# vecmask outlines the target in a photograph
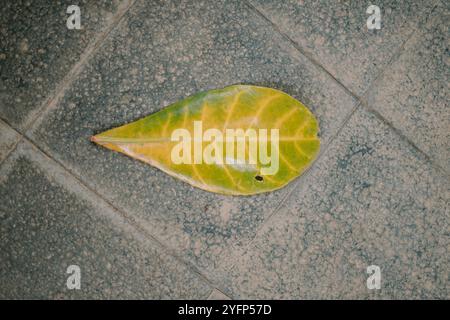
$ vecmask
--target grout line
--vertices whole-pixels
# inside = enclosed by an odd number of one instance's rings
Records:
[[[417,29],[414,29],[410,34],[403,42],[393,55],[389,60],[385,66],[377,75],[372,81],[368,88],[363,92],[362,97],[361,103],[362,107],[372,114],[380,121],[385,125],[390,128],[403,140],[407,143],[417,152],[424,157],[429,164],[435,169],[443,174],[446,178],[450,180],[450,173],[443,167],[442,167],[438,161],[431,158],[427,153],[417,146],[415,142],[408,137],[398,128],[390,121],[369,104],[367,100],[368,92],[377,86],[381,80],[383,75],[388,71],[390,67],[403,53],[405,48],[408,43],[414,36]],[[428,13],[426,18],[421,21],[426,21],[439,5],[437,3]]]
[[[215,292],[213,291],[217,291],[217,292],[230,300],[233,300],[229,295],[224,293],[221,289],[219,289],[216,287],[214,287],[211,291],[207,298],[207,300],[214,300],[212,299],[210,299],[212,295]],[[217,300],[217,299],[213,299],[215,300]]]
[[[121,8],[119,8],[117,13],[113,17],[110,22],[101,33],[96,36],[94,41],[84,50],[77,63],[73,66],[54,91],[54,94],[48,99],[34,112],[28,116],[22,131],[25,134],[34,127],[38,126],[42,119],[49,110],[55,107],[66,91],[72,84],[78,76],[84,69],[90,59],[97,51],[108,37],[113,30],[117,27],[125,16],[125,15],[135,4],[137,0],[129,0],[128,4]]]
[[[20,135],[20,136],[10,149],[7,152],[4,158],[0,160],[0,167],[9,157],[17,148],[18,144],[22,141],[23,141],[23,136]]]
[[[9,124],[1,120],[3,123],[3,125],[14,131],[17,136],[17,138],[15,142],[12,145],[6,152],[5,157],[4,155],[3,159],[0,159],[0,166],[4,163],[7,158],[9,158],[9,155],[15,151],[17,147],[17,146],[22,140],[23,136],[22,133],[21,133],[15,129]]]
[[[285,33],[273,22],[260,10],[255,6],[249,0],[245,0],[244,4],[245,4],[252,10],[256,13],[272,27],[272,29],[280,35],[292,45],[299,53],[305,57],[315,66],[320,70],[326,73],[330,77],[348,94],[357,100],[360,100],[359,96],[354,93],[349,89],[329,71],[318,61],[302,48],[291,38]]]
[[[363,106],[371,113],[381,122],[388,127],[398,135],[401,139],[406,140],[413,149],[423,157],[424,157],[427,162],[429,162],[430,166],[434,168],[438,172],[442,173],[450,181],[450,173],[445,169],[438,163],[432,159],[431,159],[429,155],[423,151],[412,141],[401,132],[398,128],[394,127],[392,123],[384,117],[375,109],[367,105],[368,106]]]

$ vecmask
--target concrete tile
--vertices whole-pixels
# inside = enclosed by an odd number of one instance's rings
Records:
[[[408,0],[404,1],[382,0],[374,2],[369,0],[335,1],[324,0],[320,1],[304,1],[290,0],[286,1],[266,0],[249,0],[256,8],[302,48],[306,53],[321,64],[355,94],[361,95],[385,66],[395,52],[415,29],[420,26],[422,19],[438,1],[420,1]],[[370,15],[366,13],[367,8],[373,4],[379,5],[381,12],[381,29],[368,31],[367,20]]]
[[[20,137],[20,135],[14,130],[2,121],[0,119],[0,162],[6,157]]]
[[[66,26],[66,21],[70,15],[66,13],[67,7],[75,2],[68,0],[59,1],[45,0],[32,1],[20,0],[17,1],[4,1],[0,8],[0,117],[16,128],[22,129],[35,111],[54,94],[54,90],[70,70],[79,60],[83,52],[93,41],[97,35],[105,29],[115,13],[129,1],[111,0],[96,1],[88,0],[76,1],[80,8],[81,14],[81,30],[69,30]]]
[[[1,202],[0,207],[0,298],[7,299],[156,299],[164,298],[179,299],[187,299],[206,298],[212,289],[196,274],[140,234],[122,219],[122,217],[82,187],[50,160],[28,145],[21,143],[18,148],[6,161],[1,168],[0,193]],[[68,290],[66,284],[69,276],[66,272],[69,265],[78,265],[81,272],[81,290]]]
[[[405,46],[403,53],[393,64],[372,90],[368,94],[368,101],[371,107],[379,112],[390,122],[442,167],[450,174],[450,124],[449,93],[450,65],[449,44],[448,40],[450,11],[448,2],[439,6],[430,16],[427,24],[412,37]]]
[[[270,28],[267,22],[239,1],[191,2],[166,1],[162,3],[144,2],[135,5],[92,60],[55,108],[49,110],[29,135],[31,139],[60,161],[84,181],[119,207],[132,214],[150,233],[207,272],[215,270],[221,263],[223,251],[228,251],[252,238],[262,221],[273,211],[293,185],[276,192],[249,197],[235,197],[223,196],[196,189],[143,163],[96,146],[88,141],[91,135],[145,116],[193,93],[238,83],[265,85],[283,90],[304,102],[318,118],[321,131],[322,146],[326,144],[355,105],[355,101],[338,85],[301,55]]]
[[[223,281],[229,290],[228,294],[234,298],[295,299],[301,298],[362,299],[382,298],[405,299],[449,299],[449,289],[448,277],[450,198],[450,183],[413,148],[371,114],[359,109],[352,117],[342,133],[289,198],[282,210],[262,227],[244,255],[229,259],[230,278]],[[378,265],[381,270],[381,290],[370,290],[365,286],[368,276],[366,268],[371,265]]]

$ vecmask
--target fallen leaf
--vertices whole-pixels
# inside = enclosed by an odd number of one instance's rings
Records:
[[[222,194],[239,195],[248,195],[266,192],[281,188],[300,175],[314,160],[319,152],[320,142],[317,136],[319,130],[316,118],[302,103],[285,93],[271,88],[245,85],[235,85],[224,88],[199,93],[177,102],[153,114],[131,123],[112,129],[91,137],[92,141],[107,148],[117,151],[152,165],[167,173],[201,189]]]

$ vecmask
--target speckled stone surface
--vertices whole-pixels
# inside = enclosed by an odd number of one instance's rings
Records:
[[[372,115],[360,110],[355,113],[327,153],[319,160],[308,176],[293,193],[279,213],[273,216],[261,230],[244,255],[230,259],[230,279],[226,286],[231,288],[231,294],[239,298],[280,298],[289,299],[308,298],[359,299],[384,298],[407,299],[416,298],[449,299],[448,264],[450,239],[448,235],[450,212],[450,183],[425,160],[423,156],[397,136],[393,131]],[[366,268],[370,265],[378,265],[381,270],[381,290],[368,290],[366,286],[367,275]]]
[[[207,299],[210,300],[230,300],[230,298],[223,293],[219,291],[216,289],[212,290],[212,291]]]
[[[8,154],[12,149],[17,141],[19,140],[20,136],[18,133],[2,121],[0,119],[0,161],[2,161]]]
[[[20,144],[17,151],[7,161],[1,170],[0,191],[0,256],[0,298],[15,299],[77,299],[94,298],[111,299],[115,298],[154,299],[166,298],[175,299],[186,299],[207,298],[212,289],[197,275],[168,255],[161,249],[144,239],[117,214],[79,185],[56,165],[26,144]],[[67,290],[66,281],[69,276],[66,272],[69,265],[79,265],[81,272],[81,290]]]
[[[63,299],[84,298],[211,299],[264,298],[449,299],[450,205],[448,79],[448,1],[377,1],[382,11],[382,30],[368,31],[366,27],[368,1],[311,1],[235,0],[203,1],[181,0],[153,1],[81,1],[83,31],[68,31],[65,25],[67,1],[8,1],[0,6],[0,207],[0,298],[40,298]],[[279,191],[248,197],[222,196],[197,189],[140,162],[90,143],[89,136],[140,118],[192,94],[237,83],[261,85],[281,89],[305,103],[319,120],[321,143],[320,157],[303,176]],[[82,290],[70,292],[66,287],[68,265],[79,264],[82,274]],[[381,270],[381,290],[367,289],[367,266],[376,264]],[[26,134],[16,148],[21,132]]]
[[[445,169],[450,173],[450,105],[449,101],[450,81],[450,58],[448,37],[450,30],[450,8],[447,1],[435,9],[428,19],[427,23],[407,43],[403,52],[377,84],[374,89],[369,92],[368,100],[370,105],[379,112],[397,128]]]
[[[77,62],[84,51],[92,42],[95,37],[107,26],[114,14],[126,1],[112,0],[96,1],[92,0],[76,1],[66,0],[62,1],[44,0],[33,1],[27,0],[16,0],[14,1],[2,1],[0,8],[0,117],[16,128],[22,129],[33,114],[53,93],[57,85]],[[68,6],[74,4],[79,5],[81,13],[81,30],[69,30],[66,25],[66,21],[70,15],[66,13]]]
[[[421,22],[437,1],[393,0],[367,1],[356,0],[346,1],[323,0],[319,1],[311,0],[290,0],[286,1],[268,0],[249,0],[265,17],[272,21],[281,31],[298,44],[301,49],[321,64],[339,80],[356,94],[360,95],[365,91],[406,39],[413,33],[415,29],[421,26]],[[381,13],[381,29],[368,31],[367,20],[370,15],[365,12],[372,3],[380,7]]]
[[[55,109],[51,110],[32,131],[31,138],[116,205],[134,216],[149,232],[207,272],[214,270],[222,259],[224,250],[233,250],[233,246],[239,246],[252,236],[262,222],[277,206],[293,184],[276,192],[250,197],[229,197],[206,192],[192,187],[150,166],[92,144],[88,139],[91,135],[126,123],[152,113],[195,92],[241,83],[265,85],[283,90],[304,102],[319,119],[322,143],[326,144],[355,105],[355,101],[336,83],[312,64],[272,30],[266,22],[240,2],[177,2],[167,1],[162,4],[140,2],[134,6],[89,64]]]

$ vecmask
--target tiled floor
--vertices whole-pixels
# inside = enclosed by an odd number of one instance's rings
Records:
[[[0,8],[0,119],[0,231],[0,298],[288,298],[449,298],[450,135],[449,82],[449,7],[446,1],[379,1],[382,12],[382,30],[368,31],[366,25],[368,2],[360,1],[86,1],[81,4],[82,30],[68,30],[65,25],[67,3],[13,1]],[[319,119],[322,152],[308,172],[282,190],[250,197],[227,197],[196,189],[147,165],[98,147],[88,140],[91,135],[145,116],[193,93],[238,83],[255,84],[282,89],[305,103]],[[375,264],[381,267],[382,289],[368,290],[366,267]],[[82,274],[80,290],[69,290],[66,285],[68,265],[79,265]]]
[[[266,298],[334,298],[438,298],[448,296],[448,220],[450,212],[448,205],[450,188],[447,179],[429,164],[424,157],[400,138],[387,126],[374,116],[363,109],[359,109],[352,117],[332,145],[283,205],[279,213],[270,219],[243,254],[230,259],[230,292],[237,297]],[[382,273],[382,290],[373,294],[366,287],[366,267],[371,264],[380,266]]]
[[[0,298],[49,298],[54,299],[79,298],[92,298],[191,299],[208,297],[211,287],[203,278],[177,259],[167,254],[161,246],[149,240],[128,224],[120,214],[94,195],[52,161],[26,142],[22,142],[3,165],[1,171],[2,181],[0,192],[2,198],[1,209],[0,250],[2,254],[0,277],[2,281]],[[71,265],[78,265],[82,271],[82,290],[66,290],[67,268]]]

